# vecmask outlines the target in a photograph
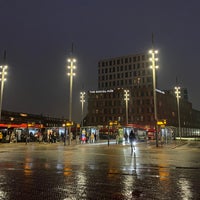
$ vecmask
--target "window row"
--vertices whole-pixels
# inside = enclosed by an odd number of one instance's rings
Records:
[[[99,62],[99,66],[108,66],[117,65],[130,63],[135,62],[144,61],[148,59],[150,57],[146,55],[136,55],[138,56],[128,57],[118,58],[110,60],[101,61]]]
[[[153,99],[149,99],[149,98],[147,99],[143,99],[129,100],[129,107],[130,112],[134,112],[133,104],[134,106],[135,104],[135,110],[136,108],[137,112],[145,112],[145,110],[148,105],[147,112],[152,112],[151,107],[152,109],[153,103]],[[125,108],[125,100],[109,100],[107,101],[100,101],[94,102],[93,107],[98,108],[102,108],[103,111],[104,107],[106,109],[110,109],[111,113],[112,111],[112,109],[118,109],[118,112],[121,108],[121,110]],[[113,108],[114,107],[118,107],[117,108]],[[111,108],[109,107],[113,107]]]
[[[150,85],[148,86],[152,85],[152,77],[145,77],[147,78],[141,77],[143,78],[129,79],[125,79],[113,81],[107,81],[107,80],[100,83],[99,84],[99,88],[107,88],[111,87],[109,88],[122,87],[130,87],[136,85]]]
[[[108,80],[115,79],[126,78],[130,78],[138,76],[151,76],[151,71],[149,70],[140,70],[142,71],[138,71],[128,72],[120,73],[105,75],[99,75],[99,81],[102,80]]]
[[[148,62],[141,62],[143,63],[139,63],[131,65],[132,64],[128,65],[116,66],[104,68],[101,68],[101,71],[99,68],[99,74],[102,73],[102,74],[106,73],[110,73],[124,71],[132,71],[138,69],[145,68],[149,68],[150,70],[150,63]]]
[[[140,115],[136,116],[132,115],[128,117],[130,118],[128,119],[129,123],[133,123],[148,122],[154,122],[154,116],[152,115],[144,115],[146,116]],[[108,124],[110,120],[111,121],[118,121],[119,117],[113,116],[103,116],[99,117],[95,116],[92,116],[90,120],[92,122],[90,123],[104,124]],[[119,122],[124,123],[126,119],[125,116],[121,116]]]

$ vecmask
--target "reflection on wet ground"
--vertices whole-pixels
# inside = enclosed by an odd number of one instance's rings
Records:
[[[31,144],[27,147],[20,144],[10,146],[8,145],[1,145],[0,156],[0,200],[27,199],[33,200],[44,199],[60,200],[75,199],[169,199],[200,199],[199,190],[200,166],[197,160],[199,151],[175,150],[170,149],[160,150],[150,149],[143,145],[137,147],[135,152],[131,153],[128,146],[124,146],[114,145],[109,147],[105,146],[89,145],[79,145],[71,147],[65,147],[60,144],[50,145],[45,145]]]

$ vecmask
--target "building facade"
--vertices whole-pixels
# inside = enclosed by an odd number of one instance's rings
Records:
[[[149,58],[148,54],[142,53],[141,54],[131,55],[114,58],[106,59],[99,61],[98,66],[98,89],[100,90],[104,89],[125,88],[134,88],[143,87],[152,88],[152,73],[150,68],[148,67],[150,66],[149,62]]]
[[[153,81],[152,71],[150,68],[149,55],[144,53],[100,60],[98,64],[98,90],[92,91],[88,91],[88,113],[84,121],[86,125],[91,125],[95,126],[100,125],[107,126],[110,121],[117,121],[120,125],[126,126],[129,124],[133,124],[136,126],[146,128],[155,128],[156,123],[154,115]],[[167,91],[163,91],[156,89],[157,103],[157,112],[158,120],[165,120],[168,126],[173,126],[178,127],[178,119],[177,100],[172,90]],[[184,98],[180,98],[180,105],[181,127],[190,127],[200,128],[200,124],[198,122],[200,112],[192,109],[192,105],[188,100],[188,96],[184,94]],[[125,90],[129,90],[129,95],[128,102],[125,101]],[[198,116],[195,120],[193,116]],[[188,91],[185,88],[184,91]]]
[[[127,122],[130,123],[139,124],[146,127],[147,121],[149,126],[154,126],[155,122],[154,118],[153,105],[153,97],[152,72],[150,68],[149,58],[148,54],[144,53],[137,54],[119,57],[101,60],[98,64],[98,91],[88,91],[88,114],[86,118],[86,124],[99,125],[105,125],[109,123],[109,121],[117,121],[125,126]],[[124,90],[129,90],[128,112],[128,118],[127,120],[126,109],[127,111],[126,103],[124,99]]]

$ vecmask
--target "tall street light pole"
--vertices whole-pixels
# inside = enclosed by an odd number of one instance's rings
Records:
[[[68,60],[67,59],[69,65],[68,66],[69,72],[67,73],[70,78],[70,88],[69,103],[69,119],[70,123],[69,121],[70,126],[69,124],[68,134],[69,144],[71,144],[71,133],[72,117],[72,93],[73,89],[72,91],[73,87],[73,76],[75,76],[74,69],[76,69],[75,62],[76,64],[76,59],[72,57],[72,54],[71,56]],[[72,46],[72,52],[73,54],[73,44]],[[65,134],[65,139],[66,137],[66,132]]]
[[[126,103],[126,125],[128,125],[128,108],[129,94],[129,90],[124,90],[124,99]]]
[[[4,84],[6,80],[7,71],[6,73],[6,71],[8,67],[7,65],[1,65],[0,68],[0,77],[1,85],[0,90],[1,88],[0,95],[0,122],[1,120],[2,105],[3,98],[3,94]],[[4,63],[6,60],[6,51],[4,51]]]
[[[76,67],[74,64],[76,63],[76,59],[72,58],[68,59],[69,66],[68,67],[69,71],[68,75],[70,78],[70,88],[69,103],[69,121],[73,120],[72,119],[72,92],[73,80],[73,76],[75,76],[75,74],[73,70],[77,68]]]
[[[180,124],[180,103],[179,99],[181,98],[180,93],[180,87],[177,86],[173,89],[175,89],[175,91],[177,102],[178,116],[178,131],[180,139],[181,141],[181,137]]]
[[[157,103],[156,88],[156,70],[158,67],[156,64],[156,63],[158,60],[158,58],[156,58],[156,54],[158,54],[158,51],[153,49],[149,51],[150,56],[151,54],[150,60],[151,64],[150,68],[152,69],[153,77],[153,90],[154,106],[154,115],[155,121],[156,137],[156,147],[158,147],[158,136],[157,123],[158,119],[157,114]]]
[[[81,111],[81,127],[83,127],[83,116],[84,110],[85,96],[85,92],[80,92],[80,97],[81,107],[82,105],[81,109],[82,113]]]

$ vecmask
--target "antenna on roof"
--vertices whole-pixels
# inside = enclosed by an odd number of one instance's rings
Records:
[[[3,59],[4,64],[6,64],[6,50],[4,50],[4,54]]]
[[[4,50],[4,59],[6,62],[6,50]]]
[[[154,35],[152,31],[152,49],[154,49]]]
[[[179,85],[180,83],[177,76],[176,77],[176,85]]]
[[[71,52],[70,53],[72,58],[74,51],[74,45],[72,41]]]
[[[74,46],[73,41],[72,44],[72,50],[71,51],[73,55]]]

